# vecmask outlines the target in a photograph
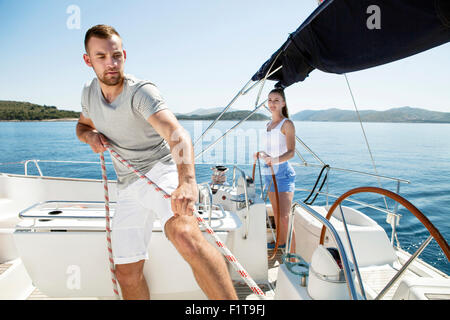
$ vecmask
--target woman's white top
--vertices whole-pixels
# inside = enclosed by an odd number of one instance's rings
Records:
[[[272,121],[267,124],[266,133],[266,153],[272,157],[278,157],[283,154],[287,152],[286,136],[281,132],[281,128],[283,124],[288,118],[284,118],[277,126],[273,128],[269,131],[268,129]]]

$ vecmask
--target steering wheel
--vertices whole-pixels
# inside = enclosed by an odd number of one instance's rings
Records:
[[[450,251],[449,246],[444,237],[440,233],[436,227],[431,223],[425,215],[412,204],[407,200],[395,193],[385,189],[374,187],[360,187],[348,191],[339,197],[335,202],[330,208],[327,214],[326,219],[330,219],[334,211],[341,202],[350,196],[359,193],[374,193],[383,195],[388,197],[401,204],[415,216],[425,227],[429,231],[431,236],[434,238],[449,261],[450,261]],[[320,244],[323,245],[326,231],[326,227],[325,224],[322,228],[320,238]]]

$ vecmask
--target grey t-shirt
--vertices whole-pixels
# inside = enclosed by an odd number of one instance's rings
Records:
[[[107,137],[112,147],[117,153],[140,171],[146,174],[157,162],[168,163],[173,163],[168,143],[160,136],[147,120],[151,115],[167,107],[156,86],[150,82],[136,79],[133,75],[125,75],[123,90],[120,94],[111,104],[106,102],[103,95],[97,77],[84,86],[81,99],[82,113],[86,118],[90,118],[98,131]],[[137,175],[111,156],[117,176],[118,190],[123,189],[138,179]]]

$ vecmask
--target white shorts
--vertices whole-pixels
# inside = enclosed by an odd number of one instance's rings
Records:
[[[152,232],[155,217],[159,217],[163,233],[165,224],[174,214],[171,208],[171,203],[170,198],[164,198],[162,193],[155,191],[154,186],[148,185],[146,179],[139,179],[122,190],[118,190],[117,204],[114,216],[112,220],[111,235],[112,247],[115,264],[124,264],[136,262],[144,259],[148,259],[148,248]],[[170,194],[178,187],[178,172],[175,164],[166,165],[159,162],[145,175],[152,181],[169,194]]]

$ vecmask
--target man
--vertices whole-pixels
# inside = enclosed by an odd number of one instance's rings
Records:
[[[82,99],[82,111],[76,129],[79,140],[88,144],[96,154],[106,151],[105,144],[110,144],[119,154],[163,189],[171,195],[171,199],[165,199],[114,158],[112,158],[117,177],[118,200],[112,226],[112,247],[116,269],[116,276],[121,288],[124,299],[149,299],[149,290],[143,275],[143,266],[146,259],[155,213],[160,219],[164,233],[191,267],[200,287],[210,299],[237,299],[224,259],[221,255],[203,236],[193,215],[194,206],[198,191],[195,178],[193,148],[189,135],[181,126],[171,111],[168,110],[155,85],[124,74],[124,66],[126,55],[120,36],[114,28],[104,25],[97,25],[88,30],[85,37],[85,46],[86,52],[83,56],[85,63],[95,71],[97,77],[83,88]]]

